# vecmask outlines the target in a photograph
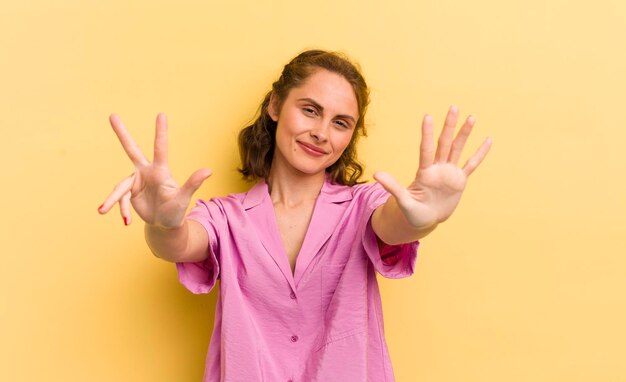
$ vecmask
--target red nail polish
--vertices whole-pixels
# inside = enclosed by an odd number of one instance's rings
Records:
[[[100,211],[104,205],[103,203],[102,206],[101,204],[98,208],[98,211]]]
[[[126,226],[130,223],[128,223],[128,218],[127,217],[123,217],[124,223]]]

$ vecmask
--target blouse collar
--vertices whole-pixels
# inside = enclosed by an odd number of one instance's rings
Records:
[[[351,200],[353,198],[352,191],[352,187],[339,184],[332,183],[330,177],[326,175],[319,197],[324,201],[332,203],[340,203]],[[247,210],[257,206],[263,202],[266,198],[269,199],[269,189],[265,179],[261,179],[247,192],[243,201],[243,207]]]

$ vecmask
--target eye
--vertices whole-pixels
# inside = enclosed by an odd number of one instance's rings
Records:
[[[304,113],[312,116],[317,115],[317,110],[311,107],[305,106],[307,107],[303,107],[303,109]]]
[[[347,129],[351,128],[350,127],[350,125],[344,121],[342,120],[336,120],[335,123],[341,127]]]

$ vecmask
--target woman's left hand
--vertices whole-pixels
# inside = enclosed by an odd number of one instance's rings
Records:
[[[432,116],[425,115],[422,125],[422,138],[420,150],[419,168],[413,182],[406,188],[399,184],[389,173],[377,172],[374,177],[396,200],[400,209],[410,225],[417,229],[423,229],[434,226],[448,219],[458,205],[470,175],[480,164],[486,156],[491,146],[492,140],[488,137],[475,153],[470,157],[462,168],[457,165],[465,144],[475,122],[475,118],[469,115],[455,138],[454,136],[459,113],[457,106],[452,106],[449,110],[435,152]]]

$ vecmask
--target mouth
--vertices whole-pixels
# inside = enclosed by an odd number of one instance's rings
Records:
[[[319,157],[327,154],[327,152],[317,146],[306,143],[300,141],[296,141],[301,148],[307,153],[313,156]]]

